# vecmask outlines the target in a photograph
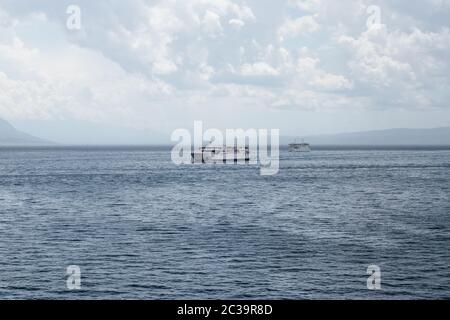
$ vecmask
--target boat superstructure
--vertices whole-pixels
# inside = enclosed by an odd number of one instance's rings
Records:
[[[292,152],[310,152],[311,150],[310,144],[303,142],[301,143],[292,143],[288,145],[289,147],[289,151]]]

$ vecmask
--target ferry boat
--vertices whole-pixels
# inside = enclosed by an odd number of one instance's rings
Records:
[[[311,150],[310,144],[303,142],[301,143],[292,143],[288,145],[289,147],[289,151],[292,152],[310,152]]]
[[[195,151],[191,153],[193,163],[223,163],[232,162],[236,163],[239,161],[247,162],[250,160],[250,156],[249,147],[209,146],[205,147],[202,147]]]

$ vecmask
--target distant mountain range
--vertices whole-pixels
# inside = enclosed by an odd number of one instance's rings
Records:
[[[52,145],[55,143],[42,139],[38,138],[23,132],[17,130],[10,124],[4,120],[0,119],[0,146],[29,146],[48,145]]]
[[[443,128],[423,129],[392,129],[371,131],[347,133],[308,136],[304,137],[305,142],[309,143],[312,145],[354,145],[390,146],[399,145],[419,145],[450,146],[450,127],[441,127]],[[287,144],[295,141],[295,137],[282,137],[281,142],[283,144]],[[300,141],[297,137],[297,141],[300,142]]]
[[[405,146],[412,145],[435,146],[450,146],[450,127],[441,127],[443,128],[423,129],[393,129],[359,132],[321,135],[304,136],[304,141],[313,145],[368,146]],[[85,129],[87,134],[81,135],[80,141],[59,141],[60,143],[77,144],[83,144],[82,141],[94,141],[95,144],[102,144],[102,141],[108,141],[108,144],[144,144],[150,140],[152,144],[172,144],[169,139],[170,135],[163,135],[152,132],[141,131],[129,132],[123,128],[116,130],[115,136],[107,134],[113,131],[93,130],[90,126],[81,129],[82,133]],[[31,135],[20,131],[4,120],[0,119],[0,146],[29,146],[54,145],[55,143]],[[301,142],[300,138],[288,136],[281,136],[280,142],[283,146],[296,141]],[[77,136],[80,134],[80,128],[64,128],[70,131],[77,132]],[[56,126],[52,131],[57,132],[62,129]],[[153,141],[147,138],[153,136]],[[123,138],[118,140],[117,136]],[[40,132],[37,129],[33,132]]]

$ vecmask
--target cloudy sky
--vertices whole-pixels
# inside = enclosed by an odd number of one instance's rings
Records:
[[[194,120],[203,120],[207,127],[228,128],[279,128],[284,135],[302,135],[403,127],[433,127],[450,126],[450,0],[369,0],[276,0],[218,0],[110,1],[0,0],[0,117],[33,134],[61,142],[119,142],[144,141],[141,133],[159,132],[165,138],[177,127],[191,128]],[[74,17],[73,5],[80,9],[80,29],[76,28]]]

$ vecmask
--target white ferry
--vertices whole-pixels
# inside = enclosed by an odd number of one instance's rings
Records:
[[[210,146],[202,147],[195,151],[191,153],[193,163],[219,163],[236,162],[240,161],[247,162],[250,160],[250,153],[248,147],[238,147]]]
[[[292,143],[288,145],[289,147],[289,151],[292,152],[310,152],[311,150],[310,144],[302,142],[303,143]]]

